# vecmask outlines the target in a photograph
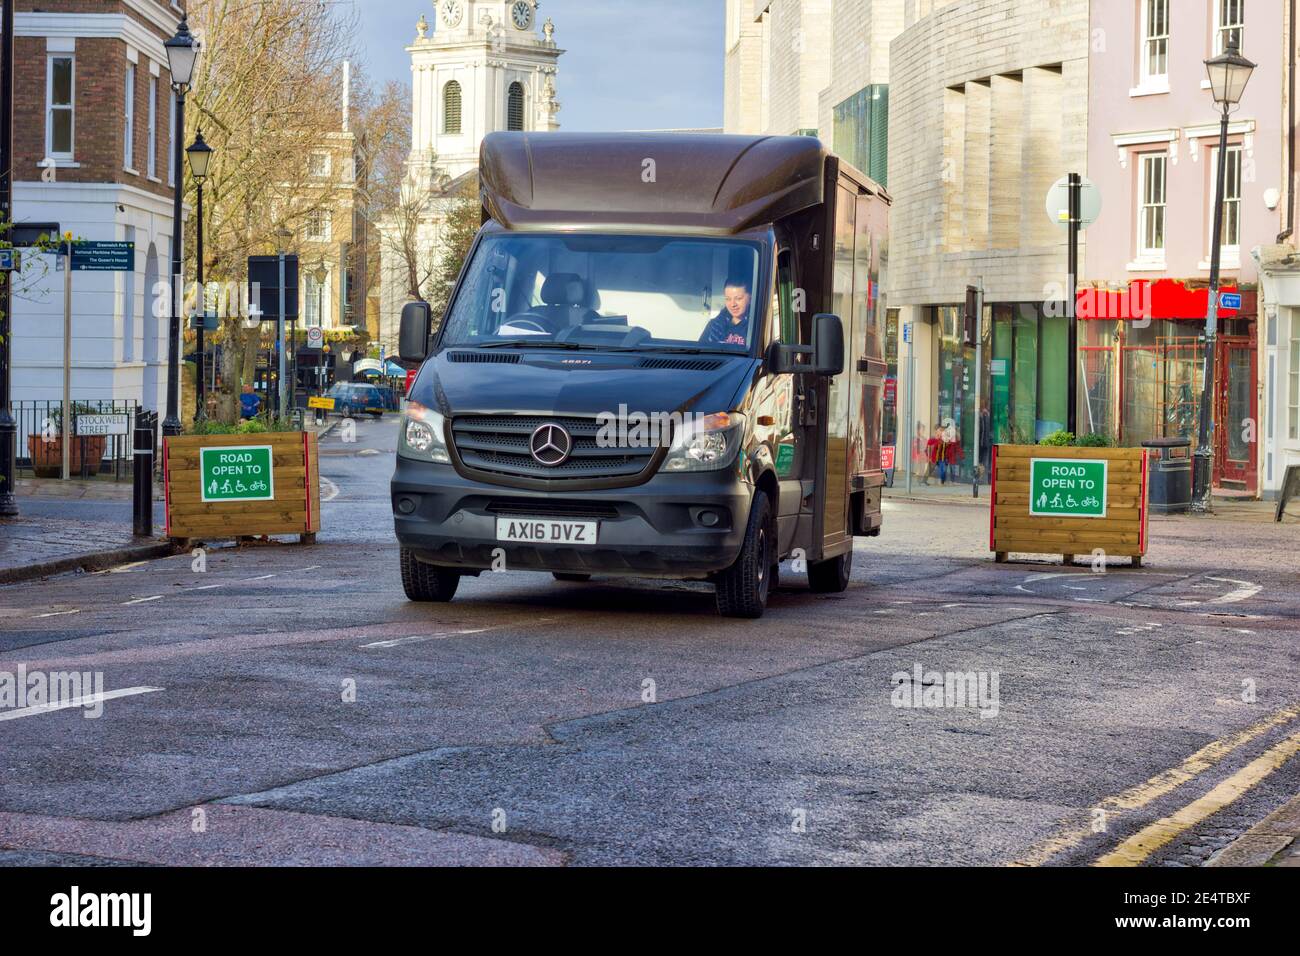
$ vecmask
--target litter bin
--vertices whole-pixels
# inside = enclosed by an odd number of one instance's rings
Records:
[[[1142,443],[1143,447],[1149,449],[1149,508],[1153,514],[1172,514],[1185,513],[1190,509],[1192,485],[1192,458],[1190,453],[1191,439],[1182,437],[1149,440]]]

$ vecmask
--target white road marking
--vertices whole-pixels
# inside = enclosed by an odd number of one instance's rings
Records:
[[[36,618],[46,618],[70,615],[80,613],[80,609],[72,609],[63,611],[42,613],[34,616]]]
[[[208,585],[191,587],[182,589],[182,593],[185,593],[195,591],[200,591],[218,588],[225,586],[224,583],[217,583]]]
[[[145,597],[122,602],[119,606],[128,606],[150,602],[162,599],[163,595],[155,595],[151,596]]]
[[[330,501],[337,497],[340,493],[339,486],[329,479],[321,476],[320,482],[323,487],[321,498],[322,503]]]
[[[1236,589],[1209,602],[1213,604],[1221,604],[1234,603],[1248,599],[1262,591],[1262,586],[1251,582],[1232,579],[1210,577],[1209,580],[1218,582],[1239,585]]]
[[[140,686],[88,695],[54,703],[41,704],[9,711],[0,711],[0,721],[29,717],[71,708],[87,706],[113,699],[161,691],[164,688],[148,686]]]
[[[425,635],[415,635],[407,637],[369,643],[359,646],[363,649],[378,649],[391,648],[415,643],[453,638],[459,636],[477,634],[518,625],[506,624],[502,624],[474,629],[469,629]],[[532,626],[551,622],[557,618],[540,618],[528,622],[528,626]]]
[[[264,575],[245,579],[242,580],[249,581],[255,581],[264,580],[276,577],[278,573],[272,573]]]

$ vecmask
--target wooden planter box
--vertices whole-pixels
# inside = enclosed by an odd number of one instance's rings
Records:
[[[166,536],[175,539],[221,539],[268,535],[299,535],[304,544],[311,542],[320,528],[319,462],[316,436],[308,431],[258,434],[167,437],[163,443],[164,481],[166,508]]]
[[[62,474],[62,437],[47,442],[41,435],[31,433],[28,437],[28,450],[34,474],[39,478],[60,478]],[[106,436],[72,437],[69,449],[69,462],[70,476],[79,476],[84,462],[90,465],[89,473],[95,475],[99,473],[106,446]]]
[[[993,479],[989,545],[999,563],[1005,561],[1009,553],[1060,554],[1068,565],[1076,555],[1090,556],[1099,548],[1108,556],[1129,556],[1138,567],[1147,551],[1148,495],[1148,451],[1141,448],[1090,448],[1014,445],[996,445],[993,451]]]

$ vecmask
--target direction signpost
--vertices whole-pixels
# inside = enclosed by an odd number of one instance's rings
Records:
[[[64,269],[63,383],[61,437],[61,478],[66,481],[70,478],[70,448],[73,431],[71,391],[72,284],[72,272],[77,271],[106,272],[134,272],[134,242],[74,242],[69,239],[64,240],[62,258]]]

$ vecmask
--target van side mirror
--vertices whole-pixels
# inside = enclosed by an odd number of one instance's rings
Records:
[[[815,374],[825,376],[835,376],[843,373],[844,367],[844,339],[843,326],[839,316],[827,313],[814,315],[813,322],[813,365]]]
[[[834,376],[842,373],[844,364],[844,347],[842,323],[838,316],[831,314],[816,314],[813,320],[813,346],[788,345],[777,342],[771,344],[765,357],[768,372],[772,374],[796,374],[826,376]]]
[[[428,302],[414,301],[403,306],[400,320],[398,357],[404,362],[421,363],[428,357],[431,332],[431,310]]]

